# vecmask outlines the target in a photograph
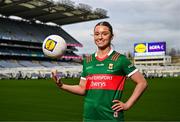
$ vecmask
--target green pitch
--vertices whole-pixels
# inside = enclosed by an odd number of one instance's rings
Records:
[[[64,92],[59,90],[55,85],[51,79],[49,80],[0,80],[0,121],[61,121],[81,121],[82,116],[83,104],[83,97]],[[180,78],[166,78],[160,79],[148,79],[148,83],[149,85],[147,90],[135,105],[130,110],[125,112],[125,120],[141,121],[139,120],[146,121],[180,121],[180,115],[179,117],[180,109]],[[123,98],[125,100],[127,99],[132,91],[134,85],[129,79],[126,83]],[[77,84],[80,79],[64,79],[65,82],[71,84]]]

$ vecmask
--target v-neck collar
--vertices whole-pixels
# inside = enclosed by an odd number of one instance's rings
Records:
[[[113,52],[113,49],[111,49],[108,53],[107,55],[102,58],[100,58],[97,56],[97,52],[95,53],[95,57],[98,61],[102,61],[109,57]]]

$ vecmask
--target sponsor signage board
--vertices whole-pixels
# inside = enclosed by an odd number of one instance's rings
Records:
[[[161,55],[165,55],[166,49],[166,42],[151,42],[149,43],[138,43],[134,44],[134,56],[152,56]]]

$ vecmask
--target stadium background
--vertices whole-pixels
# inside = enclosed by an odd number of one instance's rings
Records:
[[[67,32],[60,27],[63,25],[93,20],[108,18],[106,10],[99,8],[93,10],[91,6],[84,4],[80,4],[76,7],[73,2],[69,0],[61,0],[55,3],[47,0],[1,0],[0,5],[0,80],[1,85],[0,92],[1,99],[0,104],[0,120],[27,120],[74,120],[78,121],[81,120],[82,108],[82,97],[73,96],[67,93],[57,91],[54,85],[49,78],[51,76],[50,72],[52,68],[59,69],[65,78],[64,80],[69,83],[77,83],[82,68],[81,61],[82,57],[76,54],[77,48],[84,46]],[[151,60],[152,65],[137,65],[141,72],[143,72],[146,77],[152,79],[148,80],[150,87],[142,99],[132,111],[126,113],[130,116],[127,120],[169,120],[167,121],[176,120],[180,120],[178,114],[180,111],[180,106],[177,104],[180,99],[177,93],[179,93],[178,88],[180,72],[179,59],[172,60],[168,65],[164,64],[158,65],[157,55],[155,60]],[[65,39],[68,45],[68,49],[61,59],[51,59],[44,56],[41,49],[42,43],[45,37],[52,34],[56,34],[59,35]],[[132,90],[133,84],[127,81],[127,93],[125,93],[124,98],[125,100]],[[126,55],[133,61],[135,59],[132,55]],[[72,82],[68,78],[74,78],[76,82]],[[169,82],[173,82],[173,86],[168,86]],[[143,64],[148,60],[143,60]],[[155,108],[152,104],[157,105]],[[149,116],[150,112],[153,116]],[[139,111],[140,114],[135,113]],[[167,108],[170,104],[171,107]]]

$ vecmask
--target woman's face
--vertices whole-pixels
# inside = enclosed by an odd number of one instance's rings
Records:
[[[95,27],[94,32],[94,38],[95,44],[96,44],[98,48],[103,49],[104,49],[110,46],[111,44],[112,36],[111,32],[110,32],[108,27],[107,26],[99,25]]]

